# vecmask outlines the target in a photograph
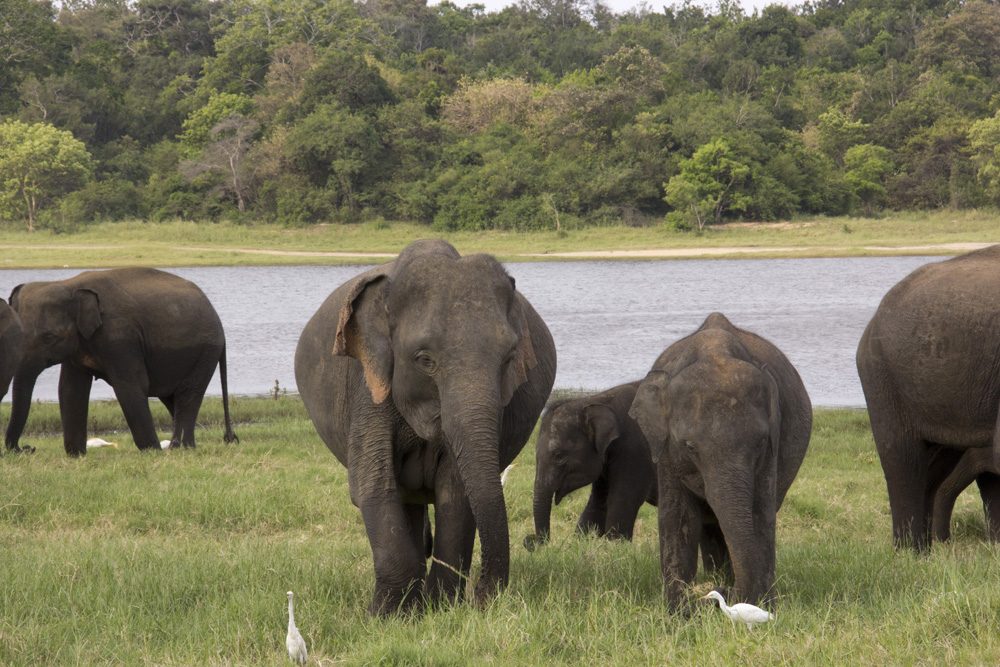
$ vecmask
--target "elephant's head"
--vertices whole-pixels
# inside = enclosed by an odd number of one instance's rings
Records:
[[[47,368],[64,362],[77,354],[82,341],[91,338],[102,323],[99,295],[89,289],[72,289],[58,282],[37,282],[19,285],[12,291],[9,302],[20,318],[24,330],[23,353],[14,378],[12,413],[6,436],[7,447],[15,448],[28,416],[34,384],[39,374]]]
[[[703,498],[712,495],[714,481],[746,478],[750,488],[761,466],[775,466],[780,432],[780,416],[777,384],[769,372],[751,363],[735,358],[701,360],[685,367],[651,371],[640,385],[629,413],[639,424],[648,442],[652,461],[661,468],[665,465],[690,488]]]
[[[610,448],[620,435],[618,420],[612,408],[605,404],[575,400],[553,404],[543,416],[536,445],[536,470],[533,500],[534,506],[535,536],[527,538],[524,545],[531,550],[537,544],[547,541],[550,530],[550,518],[553,499],[557,506],[568,493],[593,483],[601,474]]]
[[[500,480],[499,442],[503,410],[536,363],[523,302],[511,278],[497,261],[485,255],[460,258],[451,246],[438,242],[411,245],[386,273],[366,275],[355,283],[340,315],[333,353],[350,356],[361,362],[365,382],[375,404],[390,401],[420,438],[443,444],[454,457],[480,532],[483,557],[483,573],[477,597],[507,583],[509,550],[506,510]]]

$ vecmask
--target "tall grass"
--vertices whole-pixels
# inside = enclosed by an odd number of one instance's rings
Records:
[[[285,665],[286,590],[295,590],[297,621],[310,649],[310,664],[460,665],[475,664],[593,665],[680,664],[996,664],[1000,659],[1000,557],[985,541],[977,494],[960,497],[952,543],[935,545],[929,558],[891,550],[887,495],[864,412],[819,410],[808,455],[779,515],[776,621],[751,633],[733,625],[712,606],[698,604],[688,617],[669,614],[662,601],[654,508],[641,510],[634,543],[611,543],[572,534],[587,494],[579,490],[555,509],[550,544],[530,554],[519,543],[532,529],[533,446],[526,446],[505,487],[511,527],[511,586],[483,611],[461,604],[388,620],[368,619],[364,613],[373,589],[371,554],[359,512],[350,504],[345,471],[320,442],[296,397],[239,399],[233,403],[241,445],[225,445],[212,399],[206,401],[196,450],[140,453],[116,420],[113,402],[92,407],[93,430],[113,435],[122,447],[92,450],[81,460],[68,459],[62,451],[55,405],[35,405],[26,439],[39,448],[33,456],[5,455],[0,462],[0,664]],[[691,593],[697,595],[720,583],[700,573]]]

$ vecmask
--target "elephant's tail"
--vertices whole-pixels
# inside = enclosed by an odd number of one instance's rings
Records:
[[[233,431],[231,421],[229,407],[227,373],[226,350],[224,342],[219,361],[219,366],[222,394],[224,413],[225,430],[224,443],[240,443],[239,439]]]

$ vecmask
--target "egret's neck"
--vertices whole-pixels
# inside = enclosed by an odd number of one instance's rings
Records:
[[[289,629],[295,628],[294,621],[294,612],[293,599],[289,597],[288,603],[289,625]]]

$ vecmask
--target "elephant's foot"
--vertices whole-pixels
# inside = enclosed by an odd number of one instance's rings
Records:
[[[404,589],[376,585],[376,590],[372,601],[367,610],[368,615],[374,617],[386,617],[401,613],[418,612],[422,609],[424,601],[422,590],[422,582],[416,581]]]
[[[529,534],[524,538],[523,543],[524,548],[530,552],[532,552],[537,548],[544,545],[548,542],[548,535],[544,534]]]
[[[30,445],[26,445],[22,447],[15,445],[11,446],[8,446],[8,450],[16,454],[31,454],[35,452],[36,448]]]

